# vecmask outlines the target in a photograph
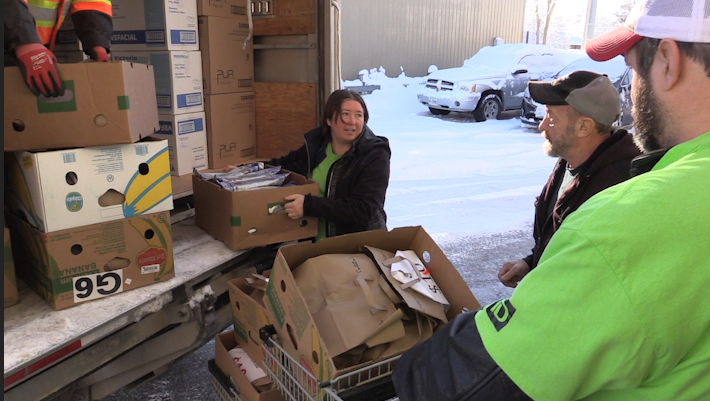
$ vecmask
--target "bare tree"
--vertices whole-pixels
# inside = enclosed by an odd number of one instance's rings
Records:
[[[623,24],[632,8],[633,8],[635,4],[635,0],[623,0],[620,5],[618,9],[613,13],[616,18],[616,22]]]
[[[539,44],[540,43],[540,39],[542,36],[542,44],[546,44],[547,40],[551,17],[556,4],[557,0],[536,0],[535,3],[536,25],[536,43]],[[544,29],[541,36],[541,26],[543,20],[545,20]],[[543,10],[540,6],[540,2],[543,2],[545,7]]]

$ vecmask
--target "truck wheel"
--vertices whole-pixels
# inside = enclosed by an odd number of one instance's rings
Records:
[[[480,122],[493,119],[498,119],[501,113],[502,105],[501,99],[497,95],[493,94],[489,94],[482,99],[473,113],[474,117],[478,123]]]

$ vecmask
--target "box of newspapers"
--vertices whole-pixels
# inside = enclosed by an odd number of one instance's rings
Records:
[[[197,172],[193,170],[193,184],[196,225],[213,237],[224,242],[226,246],[235,251],[248,248],[314,237],[318,234],[318,219],[314,217],[291,218],[286,214],[284,197],[295,194],[318,196],[319,192],[318,183],[301,175],[259,162],[237,166],[228,166],[222,169]]]

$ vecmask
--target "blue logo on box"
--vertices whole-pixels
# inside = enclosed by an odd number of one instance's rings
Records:
[[[202,98],[202,94],[199,92],[195,92],[197,93],[181,94],[177,95],[177,104],[178,108],[183,108],[199,106],[203,104]]]
[[[173,135],[173,126],[172,121],[159,121],[159,131],[157,131],[158,134],[171,135]]]
[[[170,40],[172,44],[197,44],[197,31],[193,30],[170,30]]]
[[[81,210],[83,206],[83,198],[81,194],[76,192],[71,192],[66,196],[65,200],[67,209],[71,212],[77,212]]]

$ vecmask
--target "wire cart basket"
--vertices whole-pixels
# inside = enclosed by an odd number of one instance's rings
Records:
[[[278,341],[273,326],[266,326],[260,330],[260,336],[263,342],[262,346],[265,352],[264,364],[271,379],[278,387],[280,391],[287,401],[398,401],[391,379],[391,375],[400,356],[393,357],[348,373],[326,382],[320,382],[295,359],[282,348]]]
[[[232,379],[226,375],[217,367],[214,359],[210,359],[208,362],[208,369],[210,373],[210,379],[212,388],[217,398],[221,401],[243,401],[239,395],[239,389]]]

